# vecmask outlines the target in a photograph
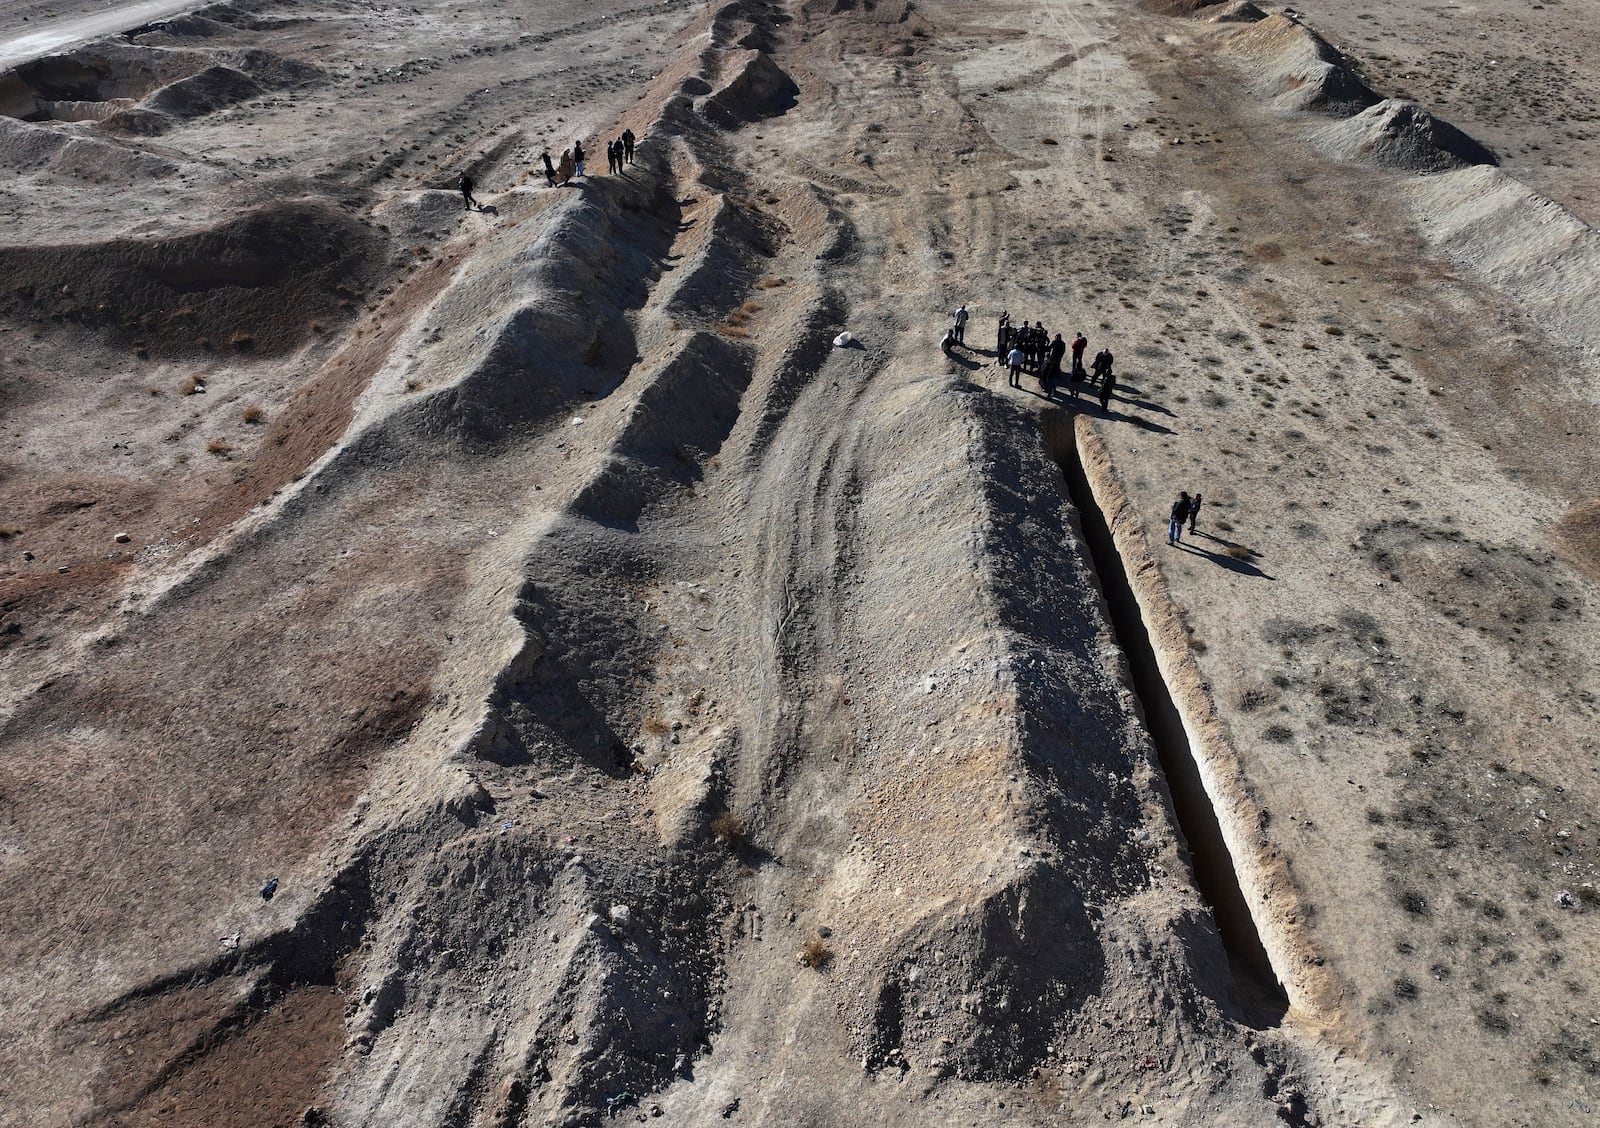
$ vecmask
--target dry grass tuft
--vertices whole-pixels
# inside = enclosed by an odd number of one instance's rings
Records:
[[[768,277],[757,283],[757,288],[770,290],[787,285],[787,279],[780,277]]]
[[[146,387],[147,394],[153,397],[157,397],[163,394],[161,389],[155,385],[151,385]]]
[[[211,453],[220,456],[226,455],[232,450],[232,446],[224,439],[218,438],[210,441],[207,445],[206,450]]]
[[[8,539],[20,535],[25,531],[22,528],[13,526],[0,527],[0,540]]]
[[[264,410],[258,405],[251,405],[243,410],[241,414],[241,418],[244,423],[253,425],[263,422],[264,418]]]
[[[180,394],[187,396],[194,394],[205,387],[205,377],[201,374],[192,374],[180,387]]]
[[[254,350],[256,342],[252,335],[241,332],[237,332],[230,336],[228,344],[236,351],[248,353]]]
[[[714,817],[708,826],[716,840],[723,845],[735,849],[747,844],[749,840],[748,828],[742,819],[730,812],[725,812]]]
[[[659,715],[654,713],[643,722],[643,731],[649,736],[663,736],[672,730],[670,724]]]
[[[812,937],[803,946],[798,956],[799,961],[803,966],[819,970],[825,969],[834,960],[834,952],[824,939],[820,937]]]
[[[1250,549],[1243,546],[1235,545],[1224,548],[1224,555],[1237,560],[1247,561],[1253,558],[1256,554]]]

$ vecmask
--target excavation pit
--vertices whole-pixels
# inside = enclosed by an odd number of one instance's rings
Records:
[[[1051,412],[1045,419],[1046,446],[1062,472],[1104,600],[1114,639],[1126,659],[1133,689],[1165,779],[1174,817],[1185,843],[1195,884],[1212,912],[1233,973],[1235,998],[1243,1018],[1254,1027],[1279,1025],[1288,1011],[1288,996],[1267,951],[1245,895],[1211,795],[1207,792],[1183,718],[1158,662],[1155,647],[1116,543],[1083,467],[1076,440],[1073,412]]]

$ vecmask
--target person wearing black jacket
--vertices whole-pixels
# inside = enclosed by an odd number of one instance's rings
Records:
[[[1189,494],[1185,491],[1180,493],[1180,497],[1173,504],[1169,518],[1168,541],[1169,545],[1175,545],[1180,541],[1183,525],[1190,515],[1192,504]]]

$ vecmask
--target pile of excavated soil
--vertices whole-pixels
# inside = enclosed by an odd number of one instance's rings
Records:
[[[1249,60],[1248,72],[1253,88],[1287,110],[1333,113],[1341,115],[1358,112],[1380,101],[1334,48],[1312,30],[1285,14],[1277,13],[1236,30],[1229,46]]]
[[[1318,133],[1318,142],[1330,155],[1343,159],[1368,161],[1383,167],[1410,173],[1432,173],[1474,165],[1493,165],[1499,163],[1491,152],[1456,128],[1414,103],[1386,99],[1343,121],[1325,127]]]
[[[349,319],[363,293],[388,270],[386,242],[380,233],[335,205],[313,199],[276,205],[193,234],[149,239],[119,239],[98,245],[24,246],[0,247],[0,272],[13,281],[0,295],[0,311],[17,320],[105,333],[110,342],[157,358],[225,353],[271,356],[296,348]]]

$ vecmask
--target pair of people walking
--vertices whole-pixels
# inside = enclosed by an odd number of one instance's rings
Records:
[[[1168,538],[1169,546],[1180,543],[1184,525],[1187,521],[1189,533],[1194,534],[1198,515],[1202,506],[1203,495],[1198,492],[1192,497],[1186,491],[1182,491],[1173,505],[1169,515]]]
[[[580,141],[571,149],[563,150],[559,162],[554,163],[548,150],[542,151],[540,158],[549,188],[564,187],[576,176],[584,176],[584,153]]]

